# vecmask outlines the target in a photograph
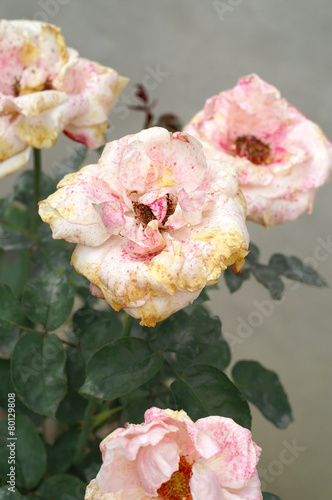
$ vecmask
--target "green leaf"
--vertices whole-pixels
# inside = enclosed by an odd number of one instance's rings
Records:
[[[18,393],[24,404],[37,413],[54,417],[60,402],[64,397],[67,391],[67,382],[65,372],[65,353],[62,343],[55,334],[51,334],[46,337],[37,332],[31,332],[20,338],[16,345],[13,353],[12,362],[12,379]]]
[[[282,275],[289,279],[297,281],[309,285],[319,287],[324,287],[328,285],[319,274],[311,267],[304,264],[301,260],[296,257],[287,257],[281,254],[275,254],[270,257],[269,266],[275,270],[277,274]]]
[[[88,149],[85,145],[81,145],[76,148],[71,147],[71,150],[61,163],[55,163],[53,171],[55,176],[56,182],[57,183],[66,175],[75,172],[79,169],[85,158],[87,154]]]
[[[263,492],[263,500],[281,500],[280,497],[277,496],[273,494],[265,492]]]
[[[58,474],[47,478],[43,480],[37,491],[37,498],[44,500],[83,500],[86,486],[78,477],[68,474]]]
[[[270,267],[261,264],[257,264],[252,270],[256,280],[269,290],[270,295],[273,300],[280,300],[282,296],[282,293],[284,289],[284,285],[282,281],[279,277],[275,270]]]
[[[8,251],[16,250],[29,249],[33,248],[37,244],[34,240],[21,232],[13,229],[5,231],[0,226],[0,249]]]
[[[251,242],[248,249],[249,250],[249,254],[246,256],[245,261],[245,262],[249,264],[254,265],[258,262],[260,254],[259,248],[253,243]]]
[[[9,485],[8,485],[1,488],[0,489],[0,500],[27,500],[30,498],[26,496],[22,496],[16,489],[14,493],[13,492],[8,490]]]
[[[119,315],[111,310],[105,311],[98,311],[85,307],[75,313],[73,321],[74,332],[80,339],[81,350],[86,362],[102,347],[121,336],[122,324],[119,318]]]
[[[20,324],[23,318],[19,303],[10,287],[6,284],[0,283],[0,350],[3,354],[7,354],[11,353],[19,337],[19,329],[15,327],[15,323]]]
[[[121,416],[121,422],[123,426],[127,421],[134,424],[141,424],[144,420],[144,414],[148,407],[154,406],[149,400],[149,393],[145,390],[140,389],[133,392],[137,397],[126,402],[125,398],[121,398],[121,402],[125,404],[125,409]]]
[[[146,329],[147,337],[152,348],[157,352],[175,352],[179,359],[182,355],[192,362],[206,364],[206,360],[222,370],[227,367],[230,361],[230,351],[228,345],[221,335],[221,324],[220,319],[216,316],[211,317],[207,311],[201,306],[194,306],[178,312],[171,316],[153,329]],[[213,355],[213,349],[219,354]]]
[[[34,266],[33,273],[35,277],[41,276],[53,270],[54,271],[62,267],[63,273],[66,275],[68,282],[74,273],[77,274],[70,264],[72,253],[74,249],[74,244],[69,243],[64,240],[53,240],[51,230],[49,226],[45,224],[40,226],[38,233],[39,245],[35,252],[32,253],[32,259]]]
[[[241,273],[233,273],[230,268],[229,268],[224,271],[224,278],[227,286],[230,292],[233,293],[238,290],[242,286],[243,282],[249,279],[250,277],[250,272],[248,269],[244,269]]]
[[[1,441],[6,445],[1,447],[0,456],[0,475],[5,477],[8,472],[8,458],[10,458],[10,449],[15,455],[15,464],[16,486],[20,488],[24,488],[30,490],[36,487],[43,476],[46,469],[46,453],[44,445],[33,424],[27,416],[19,414],[16,418],[16,425],[15,434],[16,440],[8,440],[7,420],[3,420],[0,424],[0,431]],[[11,443],[11,449],[7,446]]]
[[[69,388],[69,390],[60,404],[57,411],[56,415],[56,419],[62,422],[73,425],[84,418],[84,414],[87,404],[87,400],[78,394],[73,388]]]
[[[87,306],[92,308],[98,304],[99,303],[99,299],[98,299],[92,295],[89,289],[89,287],[83,286],[79,286],[76,291],[77,291],[78,295],[82,298]]]
[[[206,288],[203,288],[200,294],[195,300],[193,303],[193,305],[198,305],[210,300],[210,298],[207,293]]]
[[[98,351],[94,355],[90,360],[87,367],[87,377],[85,382],[80,391],[82,394],[108,400],[114,399],[134,390],[142,385],[154,376],[160,369],[163,363],[163,357],[159,354],[153,353],[146,342],[141,339],[131,337],[129,338],[119,338],[110,344],[103,347]]]
[[[102,460],[98,442],[95,442],[90,452],[85,455],[83,461],[83,472],[87,485],[92,479],[96,478],[102,464]],[[91,443],[90,446],[91,448]]]
[[[0,359],[0,378],[1,382],[0,387],[0,407],[7,411],[8,394],[15,392],[10,376],[10,359]]]
[[[172,383],[171,388],[179,409],[184,409],[194,421],[200,418],[206,417],[210,415],[218,415],[232,418],[240,425],[250,429],[251,423],[251,416],[248,404],[241,393],[223,372],[211,366],[202,365],[188,367],[183,373],[183,378],[179,379]]]
[[[68,347],[66,353],[67,354],[66,369],[68,380],[74,389],[77,390],[82,386],[86,377],[86,367],[84,359],[82,353],[81,349],[78,348]]]
[[[8,394],[12,394],[16,392],[11,378],[10,367],[10,359],[0,359],[0,381],[1,379],[0,388],[0,408],[3,408],[7,413],[8,403]],[[17,396],[15,399],[15,408],[16,414],[22,413],[28,416],[33,422],[36,426],[41,425],[42,421],[42,417],[33,412],[28,408],[23,403]]]
[[[258,408],[266,418],[272,422],[275,426],[282,429],[288,426],[293,419],[290,405],[286,394],[282,386],[276,373],[265,368],[256,361],[240,361],[233,367],[232,374],[234,380],[246,398]]]
[[[18,206],[13,205],[7,211],[5,216],[1,218],[2,225],[0,228],[0,248],[7,251],[12,250],[30,249],[36,245],[36,242],[26,229],[30,224],[30,213]]]
[[[25,250],[21,250],[14,252],[7,252],[0,250],[0,281],[9,285],[18,297],[20,296],[26,283],[30,277],[31,271],[31,266],[30,253]]]
[[[25,170],[18,178],[14,186],[14,195],[15,199],[24,205],[29,207],[33,207],[34,201],[34,170]],[[51,193],[55,191],[56,187],[56,182],[48,175],[41,171],[40,184],[40,193],[39,200],[42,200],[48,197]]]
[[[61,270],[56,270],[29,282],[26,287],[23,296],[23,307],[27,316],[32,322],[41,324],[49,331],[53,331],[64,323],[69,316],[73,307],[74,301],[74,294]]]
[[[69,469],[73,462],[74,454],[78,443],[79,431],[76,429],[69,429],[61,435],[52,446],[47,446],[48,466],[48,471],[51,475],[65,472]]]
[[[13,203],[14,197],[14,195],[12,191],[11,193],[4,198],[1,198],[0,201],[0,213],[4,219],[7,215]]]

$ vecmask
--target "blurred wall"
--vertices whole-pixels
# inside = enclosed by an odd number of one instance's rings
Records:
[[[157,113],[174,112],[186,123],[203,105],[206,98],[234,85],[239,77],[254,72],[280,89],[284,97],[321,126],[327,136],[332,140],[331,108],[332,70],[331,56],[332,36],[331,22],[332,4],[329,0],[220,0],[218,11],[215,6],[219,2],[204,0],[0,0],[1,16],[8,19],[23,18],[43,20],[61,26],[68,45],[77,49],[81,55],[113,67],[120,73],[130,77],[131,82],[124,92],[120,103],[131,102],[134,84],[153,74],[151,96],[158,99]],[[246,282],[238,293],[230,297],[221,278],[221,292],[212,292],[211,309],[222,318],[224,334],[231,339],[233,359],[254,359],[278,373],[289,395],[294,414],[294,421],[286,431],[277,430],[253,408],[253,432],[255,441],[264,448],[260,463],[261,476],[266,490],[277,494],[284,500],[326,500],[332,497],[329,464],[332,460],[330,423],[332,418],[331,391],[331,289],[314,289],[289,283],[282,304],[270,302],[267,291],[252,281]],[[332,284],[331,184],[320,189],[312,216],[304,215],[297,222],[266,230],[249,222],[250,238],[261,247],[264,259],[279,251],[304,258],[310,257],[327,281]],[[113,124],[109,140],[142,129],[142,116],[134,112],[126,113],[123,108],[110,116]],[[50,170],[54,161],[60,159],[72,143],[61,137],[56,147],[43,153],[45,166]],[[264,301],[269,301],[269,314],[262,314],[257,326],[248,328],[244,339],[239,324],[248,323],[250,315]],[[16,175],[1,181],[1,195],[10,190]]]

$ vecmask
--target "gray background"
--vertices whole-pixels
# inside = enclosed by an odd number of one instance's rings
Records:
[[[176,112],[185,124],[203,105],[206,98],[234,85],[239,77],[254,72],[280,89],[284,97],[321,126],[327,136],[332,140],[331,113],[331,60],[332,32],[331,27],[332,3],[328,0],[223,0],[228,9],[219,17],[212,0],[44,0],[1,0],[1,16],[5,18],[27,18],[44,20],[61,26],[68,46],[75,47],[83,56],[113,67],[131,80],[111,118],[114,124],[107,137],[114,139],[142,129],[142,116],[133,112],[126,114],[124,103],[133,101],[133,83],[145,81],[152,87],[151,96],[158,99],[157,113]],[[222,291],[213,293],[212,310],[222,317],[224,333],[232,345],[233,359],[254,359],[278,373],[288,393],[294,412],[294,422],[285,431],[277,430],[253,408],[253,433],[255,441],[263,448],[260,467],[267,490],[279,495],[284,500],[326,500],[331,498],[331,372],[330,367],[331,345],[331,290],[288,285],[283,304],[270,302],[267,291],[252,281],[246,283],[237,295],[229,296],[221,278]],[[304,215],[296,222],[267,230],[249,222],[250,238],[259,245],[265,258],[278,251],[308,259],[332,285],[332,244],[331,216],[331,184],[320,189],[312,216]],[[54,149],[43,154],[48,171],[73,143],[62,137]],[[2,194],[10,190],[16,175],[0,182]],[[164,75],[157,81],[147,76],[158,66]],[[302,448],[292,453],[286,450],[295,443]],[[257,310],[263,306],[270,313],[264,315]],[[241,321],[250,326],[240,328]]]

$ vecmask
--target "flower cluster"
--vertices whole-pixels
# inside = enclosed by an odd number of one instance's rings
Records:
[[[67,47],[58,27],[35,21],[11,21],[1,20],[0,28],[0,179],[24,167],[28,161],[30,146],[37,148],[49,148],[55,145],[58,135],[62,131],[74,140],[83,143],[90,148],[96,148],[104,144],[104,132],[108,126],[107,115],[127,82],[126,78],[119,76],[116,71],[80,57],[75,50]]]
[[[196,115],[184,130],[198,138],[203,143],[206,154],[234,164],[239,168],[239,183],[247,202],[248,219],[266,226],[278,224],[297,219],[305,211],[311,211],[317,189],[326,182],[329,177],[332,165],[332,146],[323,134],[319,127],[308,119],[281,97],[279,91],[254,74],[240,79],[235,87],[208,99],[203,110]]]
[[[52,227],[54,238],[62,238],[78,244],[72,258],[72,263],[78,272],[90,279],[92,294],[105,299],[116,310],[123,308],[131,315],[142,320],[141,325],[152,326],[197,298],[205,285],[214,284],[223,270],[232,265],[235,272],[241,272],[248,245],[248,235],[245,223],[245,201],[238,187],[237,169],[233,166],[214,158],[205,158],[201,144],[188,134],[179,132],[172,134],[163,128],[155,127],[107,144],[97,166],[90,165],[73,174],[67,175],[58,185],[58,191],[40,203],[40,217]]]
[[[260,483],[256,469],[261,449],[252,441],[250,431],[238,425],[230,418],[212,416],[200,419],[194,423],[184,411],[162,410],[158,408],[152,408],[145,412],[145,423],[140,425],[127,424],[125,429],[117,429],[101,443],[103,463],[96,479],[91,481],[86,491],[85,500],[147,500],[151,498],[161,498],[168,500],[261,500]]]

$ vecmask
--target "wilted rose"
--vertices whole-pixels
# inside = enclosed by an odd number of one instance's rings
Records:
[[[1,20],[0,26],[0,179],[24,167],[28,161],[30,145],[36,148],[49,148],[55,145],[58,134],[63,132],[74,140],[83,143],[90,148],[96,148],[104,144],[104,133],[108,125],[107,116],[126,83],[127,79],[118,75],[117,71],[80,57],[75,50],[67,47],[58,27],[40,22],[23,20],[15,21]]]
[[[317,188],[327,182],[332,164],[332,146],[317,125],[308,119],[281,97],[278,90],[255,75],[251,75],[240,79],[235,87],[208,99],[203,110],[196,115],[184,130],[198,138],[204,144],[205,152],[226,161],[234,163],[239,169],[239,184],[246,198],[248,219],[266,226],[279,224],[296,219],[306,211],[311,212]]]
[[[184,411],[162,410],[154,407],[145,412],[145,423],[138,425],[127,425],[125,429],[117,429],[101,443],[103,463],[96,479],[92,480],[86,490],[85,500],[147,500],[151,498],[161,498],[168,500],[258,500],[262,498],[259,479],[256,468],[261,450],[252,440],[250,431],[238,425],[230,418],[212,416],[200,419],[194,423]]]
[[[92,294],[107,300],[115,310],[123,309],[136,318],[141,318],[141,325],[152,326],[192,302],[206,285],[214,284],[223,270],[232,265],[235,272],[241,271],[248,246],[248,235],[245,223],[245,200],[238,188],[237,169],[233,166],[212,158],[206,159],[199,141],[187,134],[179,132],[172,134],[165,129],[155,127],[107,144],[97,166],[90,165],[73,174],[67,175],[58,185],[58,191],[40,203],[40,215],[52,228],[54,238],[62,238],[78,244],[72,258],[72,263],[78,272],[89,278]]]

